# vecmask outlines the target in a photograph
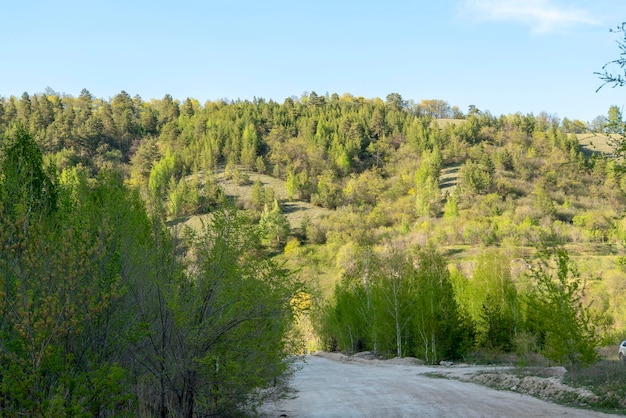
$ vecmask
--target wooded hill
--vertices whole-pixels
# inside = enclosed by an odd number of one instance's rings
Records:
[[[2,373],[3,386],[27,372],[34,378],[13,391],[4,390],[0,404],[28,410],[35,403],[43,410],[58,401],[68,409],[66,376],[82,376],[85,391],[97,390],[88,372],[98,360],[106,364],[100,385],[123,381],[129,397],[98,404],[104,416],[121,407],[171,412],[200,405],[213,412],[248,400],[233,395],[266,386],[282,370],[283,355],[254,379],[241,380],[252,357],[282,349],[289,328],[290,341],[305,341],[309,349],[372,350],[384,356],[413,355],[430,362],[466,356],[474,350],[512,351],[528,360],[535,354],[572,367],[595,360],[595,347],[626,336],[626,262],[624,257],[626,180],[617,160],[592,147],[608,139],[600,134],[583,149],[579,136],[587,131],[586,124],[545,114],[492,115],[470,106],[466,114],[442,100],[408,102],[396,93],[380,99],[310,93],[276,102],[270,100],[198,102],[190,97],[181,103],[166,94],[163,99],[146,101],[123,92],[108,100],[94,98],[86,89],[77,97],[48,92],[0,99],[0,133],[3,138],[3,188],[17,191],[3,194],[4,209],[14,214],[10,225],[45,224],[32,251],[70,228],[76,235],[85,231],[78,219],[91,224],[86,240],[93,243],[116,220],[143,216],[146,251],[164,241],[173,260],[149,274],[149,309],[166,306],[170,309],[139,320],[148,331],[132,343],[121,338],[127,348],[150,347],[146,370],[130,368],[130,351],[124,359],[94,349],[102,340],[91,340],[92,364],[67,359],[86,347],[61,348],[60,341],[85,341],[68,326],[62,333],[53,327],[39,337],[58,349],[53,360],[26,343],[20,331],[29,320],[20,309],[44,306],[44,293],[18,287],[32,260],[9,252],[21,241],[8,234],[1,254],[7,269],[1,279],[33,299],[20,306],[5,302],[5,335],[12,335],[17,348],[4,346],[2,370],[16,367],[16,374]],[[155,257],[138,254],[132,236],[114,228],[116,246],[90,257],[68,248],[68,259],[85,260],[84,268],[111,273],[125,290],[113,297],[100,287],[92,304],[80,305],[85,318],[116,318],[111,300],[130,308],[133,291],[144,276],[129,273]],[[219,346],[203,343],[199,328],[230,331],[229,323],[193,322],[194,314],[253,292],[255,287],[280,290],[269,300],[245,304],[265,322],[285,318],[264,350],[252,348],[268,335],[254,335],[252,324]],[[33,138],[43,158],[33,169],[41,179],[36,191],[57,190],[60,196],[52,215],[40,208],[36,219],[29,207],[34,192],[19,187],[25,183],[20,167],[7,171],[19,138]],[[27,357],[35,352],[56,366],[19,362],[15,350]],[[93,273],[77,273],[75,286],[93,291]],[[190,350],[183,355],[167,348],[171,337],[185,340]],[[226,276],[215,247],[235,254]],[[123,189],[122,205],[105,216],[97,211],[119,203],[107,200]],[[301,307],[308,315],[298,315],[296,329],[285,325]],[[243,274],[252,287],[232,287]],[[146,393],[146,380],[160,388],[160,393]],[[218,302],[197,296],[217,294],[210,290],[220,289]],[[201,228],[198,216],[211,213],[206,226]],[[258,236],[259,242],[245,244],[244,235]],[[162,232],[166,221],[173,243]],[[240,356],[226,361],[235,346]],[[179,382],[196,382],[193,390]],[[190,364],[175,363],[185,357]],[[6,221],[2,231],[12,230]],[[234,316],[236,324],[247,321]]]

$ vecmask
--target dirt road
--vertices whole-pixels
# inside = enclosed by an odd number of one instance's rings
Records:
[[[427,377],[423,374],[437,369],[432,367],[374,362],[340,362],[317,356],[308,356],[304,367],[294,375],[293,386],[297,391],[295,398],[266,406],[261,412],[268,417],[458,417],[553,417],[557,416],[578,417],[612,417],[610,415],[556,405],[529,396],[507,391],[499,391],[471,383],[444,378]]]

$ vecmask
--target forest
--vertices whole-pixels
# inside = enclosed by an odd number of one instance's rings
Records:
[[[443,100],[410,101],[393,92],[384,99],[310,92],[278,102],[267,100],[178,101],[169,95],[147,101],[123,91],[109,99],[96,98],[85,88],[75,97],[48,89],[42,93],[0,98],[0,410],[4,416],[197,416],[246,414],[268,398],[281,395],[297,355],[314,350],[371,351],[384,358],[413,356],[433,365],[445,360],[477,358],[482,353],[512,353],[522,366],[540,359],[575,369],[595,362],[599,348],[626,339],[626,174],[617,153],[625,128],[617,105],[591,124],[544,113],[495,116],[472,105],[465,112]]]

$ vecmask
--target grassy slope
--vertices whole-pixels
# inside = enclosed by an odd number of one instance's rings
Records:
[[[611,136],[591,133],[586,133],[584,134],[578,134],[576,135],[582,148],[585,153],[592,154],[603,154],[608,155],[612,154],[613,150],[612,146],[611,139],[615,140],[618,137],[614,135]]]
[[[330,210],[318,207],[304,201],[297,200],[289,201],[285,181],[268,175],[253,173],[249,173],[251,183],[247,185],[239,185],[233,179],[224,179],[224,170],[220,169],[216,175],[227,196],[244,202],[250,200],[253,182],[258,178],[262,183],[264,187],[273,189],[277,198],[284,201],[283,210],[292,228],[298,228],[305,216],[313,219],[330,214]],[[589,133],[577,135],[581,146],[586,153],[593,154],[597,153],[611,155],[612,148],[609,136]],[[454,164],[443,168],[441,173],[440,182],[442,193],[451,193],[456,186],[460,164]],[[184,223],[193,228],[199,228],[201,218],[206,215],[190,216]],[[459,124],[464,120],[448,119],[442,119],[438,120],[440,127],[450,123]]]
[[[250,177],[250,183],[246,185],[240,185],[232,179],[225,179],[224,174],[224,170],[220,169],[216,176],[219,183],[228,197],[236,199],[241,202],[250,201],[254,182],[259,178],[265,188],[270,188],[274,191],[276,198],[285,202],[283,205],[283,212],[288,220],[292,228],[299,228],[305,216],[313,219],[330,214],[330,210],[315,206],[307,202],[299,200],[288,201],[288,195],[285,181],[268,175],[247,172]],[[201,220],[205,215],[196,215],[188,218],[184,224],[194,229],[199,229],[201,224]]]
[[[218,181],[223,188],[227,196],[242,202],[250,201],[254,181],[260,179],[264,187],[273,189],[276,197],[284,202],[283,207],[284,213],[290,223],[292,229],[298,229],[306,215],[312,220],[330,215],[333,211],[299,200],[289,201],[285,181],[271,176],[250,172],[246,172],[250,177],[250,183],[246,185],[240,185],[234,180],[224,178],[224,170],[220,169],[216,175]],[[590,244],[585,246],[575,245],[568,246],[571,258],[577,262],[581,273],[587,277],[602,278],[604,271],[612,267],[618,257],[626,254],[623,248],[617,248],[600,244]],[[441,250],[453,262],[463,269],[464,265],[467,269],[467,274],[471,271],[476,257],[482,249],[471,245],[455,245]],[[583,149],[589,153],[598,153],[609,154],[612,148],[607,135],[579,134],[578,138]],[[448,165],[442,169],[440,180],[440,187],[443,192],[451,193],[456,186],[460,164]],[[513,259],[524,265],[523,258],[530,256],[535,250],[531,248],[516,248]],[[207,215],[198,215],[187,218],[183,223],[194,229],[200,228],[202,218]],[[445,120],[446,123],[459,123],[455,120]]]

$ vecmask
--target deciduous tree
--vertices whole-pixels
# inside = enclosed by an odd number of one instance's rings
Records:
[[[585,283],[579,274],[575,265],[570,259],[568,254],[563,248],[547,249],[538,262],[538,265],[532,268],[530,275],[532,282],[532,287],[528,292],[525,300],[527,312],[527,327],[539,337],[539,343],[543,354],[548,358],[561,364],[576,367],[593,363],[596,358],[597,339],[591,317],[588,308],[584,303],[585,289]]]

